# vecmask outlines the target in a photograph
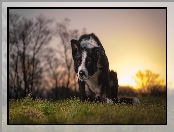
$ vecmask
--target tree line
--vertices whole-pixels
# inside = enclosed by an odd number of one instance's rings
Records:
[[[9,20],[8,24],[9,28],[9,35],[8,39],[9,51],[9,89],[13,94],[14,98],[21,98],[26,96],[27,94],[32,93],[32,97],[34,98],[39,95],[39,91],[49,88],[53,88],[57,99],[59,95],[58,89],[61,87],[72,88],[76,91],[78,90],[77,83],[77,79],[73,69],[73,63],[71,55],[70,41],[72,38],[77,39],[81,34],[85,32],[85,28],[81,33],[77,30],[69,30],[69,26],[70,20],[66,18],[61,22],[56,22],[52,19],[49,19],[41,15],[33,19],[26,18],[21,16],[17,14],[9,14]],[[58,40],[56,42],[53,40]]]
[[[146,69],[147,70],[139,70],[133,77],[134,80],[136,84],[136,89],[131,86],[120,86],[119,89],[119,96],[129,96],[131,97],[142,96],[140,97],[149,96],[166,97],[167,95],[166,90],[167,92],[165,81],[162,79],[161,79],[159,74],[155,73],[150,70]]]

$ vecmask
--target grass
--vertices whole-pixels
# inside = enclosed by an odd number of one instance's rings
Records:
[[[15,101],[9,101],[9,123],[12,124],[166,124],[166,102],[165,98],[149,97],[144,98],[140,98],[141,103],[137,105],[132,106],[132,105],[121,104],[117,105],[111,104],[93,103],[87,102],[80,102],[77,98],[57,101],[50,101],[38,99],[33,101],[30,96],[23,99]]]

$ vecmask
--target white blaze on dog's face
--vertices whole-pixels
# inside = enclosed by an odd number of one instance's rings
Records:
[[[78,71],[77,75],[78,77],[81,81],[84,80],[88,79],[88,71],[86,67],[86,63],[85,65],[87,57],[87,52],[85,51],[82,52],[82,58],[81,56],[82,60],[81,58],[81,63],[79,67],[78,66]]]

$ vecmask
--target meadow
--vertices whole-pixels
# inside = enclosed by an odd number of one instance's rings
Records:
[[[141,103],[136,105],[120,104],[107,104],[86,102],[82,102],[77,98],[68,99],[56,101],[50,101],[42,99],[38,99],[34,100],[29,96],[28,96],[20,100],[14,101],[13,100],[9,101],[9,124],[167,124],[166,105],[166,98],[162,97],[143,97],[139,98]]]

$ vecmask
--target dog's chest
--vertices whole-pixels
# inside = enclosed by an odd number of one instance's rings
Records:
[[[98,69],[93,76],[92,76],[87,80],[85,81],[88,85],[91,90],[95,93],[100,93],[101,91],[102,84],[99,82],[99,76],[101,76],[101,71]]]

